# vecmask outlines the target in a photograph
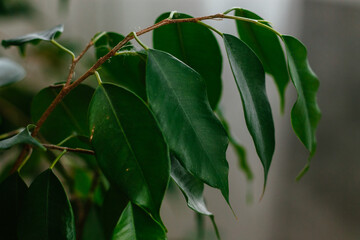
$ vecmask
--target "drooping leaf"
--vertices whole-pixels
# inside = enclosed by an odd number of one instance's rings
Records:
[[[284,109],[285,103],[285,91],[289,81],[289,77],[285,58],[283,50],[279,40],[276,34],[270,30],[252,23],[241,21],[236,21],[237,27],[238,32],[241,40],[247,44],[255,53],[261,62],[263,66],[265,71],[273,77],[279,92],[281,104],[281,111],[285,110]],[[237,16],[259,20],[262,20],[262,18],[256,14],[248,10],[242,9],[237,9],[234,14]],[[269,26],[269,24],[263,23]]]
[[[203,196],[204,186],[203,182],[192,175],[183,167],[181,165],[178,161],[175,156],[171,156],[171,177],[181,190],[186,200],[189,207],[195,211],[201,214],[206,215],[213,215],[206,207],[205,200]]]
[[[80,85],[69,93],[63,100],[54,110],[49,116],[40,129],[40,132],[50,143],[57,144],[71,135],[78,136],[85,136],[89,137],[88,128],[87,110],[92,96],[94,92],[94,89],[85,85]],[[38,121],[44,112],[59,93],[63,85],[59,85],[55,87],[48,87],[43,89],[34,97],[31,108],[31,115],[34,122]]]
[[[148,56],[146,77],[147,93],[149,103],[155,114],[165,137],[170,148],[176,157],[189,172],[211,186],[220,189],[227,202],[228,202],[228,165],[225,154],[228,144],[226,133],[221,124],[212,111],[206,95],[205,85],[200,75],[183,63],[169,54],[158,50],[149,49]]]
[[[317,77],[313,72],[308,62],[307,55],[307,51],[304,45],[297,39],[291,36],[283,36],[283,40],[285,44],[287,53],[289,71],[293,83],[296,89],[298,96],[297,100],[294,105],[291,112],[291,121],[294,131],[299,139],[303,143],[310,153],[309,161],[316,151],[316,138],[315,133],[317,125],[321,117],[321,113],[316,101],[316,94],[319,87],[319,81]]]
[[[101,213],[101,219],[104,231],[105,239],[111,239],[115,227],[122,213],[128,204],[129,203],[129,199],[120,190],[115,188],[116,187],[111,186],[109,190],[107,192],[102,206]]]
[[[11,39],[3,40],[2,41],[2,45],[6,48],[12,46],[19,46],[22,53],[24,53],[24,49],[26,44],[30,43],[33,44],[37,44],[41,41],[50,41],[60,36],[63,31],[63,25],[61,24],[49,29],[44,31],[27,34],[26,35]]]
[[[24,181],[22,180],[17,171],[3,181],[0,185],[0,238],[10,240],[17,240],[17,229],[19,217],[22,211],[23,207],[24,199],[26,195],[28,188]]]
[[[96,158],[103,172],[109,181],[125,193],[130,200],[147,210],[157,221],[161,223],[159,212],[160,207],[170,176],[170,162],[168,154],[168,150],[163,137],[152,114],[143,101],[138,97],[127,90],[115,85],[104,83],[97,88],[90,105],[89,116],[91,136],[91,141],[95,151]]]
[[[216,112],[226,131],[228,135],[229,141],[229,142],[233,147],[237,156],[240,169],[244,172],[248,181],[251,181],[253,178],[253,174],[251,169],[247,161],[246,150],[236,139],[232,134],[230,130],[229,124],[224,117],[220,109],[216,109],[218,110]]]
[[[144,100],[146,99],[145,82],[145,68],[146,56],[138,52],[136,52],[134,47],[128,42],[120,51],[121,55],[114,56],[109,60],[104,63],[99,71],[103,77],[105,73],[110,76],[104,78],[104,81],[110,81],[115,83],[135,93],[139,96]],[[122,40],[124,39],[124,36],[112,32],[108,32],[97,40],[95,44],[96,56],[98,59],[106,54]]]
[[[17,82],[25,78],[26,73],[22,66],[11,60],[6,58],[0,58],[0,87],[6,85]]]
[[[45,151],[46,149],[45,147],[34,138],[31,135],[31,129],[35,128],[35,125],[31,124],[30,124],[19,133],[16,135],[6,139],[0,141],[0,150],[8,149],[9,148],[17,144],[31,144],[40,148]]]
[[[267,177],[275,147],[274,126],[270,105],[266,94],[265,83],[265,74],[261,63],[253,51],[243,42],[239,39],[229,34],[225,34],[223,36],[227,53],[232,71],[241,96],[247,127],[253,139],[257,153],[261,161],[264,168],[264,190],[266,185]]]
[[[27,239],[62,240],[75,240],[75,223],[72,209],[63,187],[60,181],[54,174],[50,168],[39,175],[33,182],[29,188],[25,203],[24,208],[18,229],[18,233],[19,239],[27,240]]]
[[[177,23],[163,26],[154,30],[153,35],[154,48],[167,52],[184,62],[200,74],[206,82],[208,98],[212,109],[215,109],[221,97],[222,84],[221,80],[222,64],[222,55],[217,41],[211,30],[204,26],[197,23]],[[192,18],[192,16],[181,13],[175,13],[172,18],[175,19]],[[156,22],[158,22],[169,17],[170,13],[168,11],[157,18]]]
[[[147,213],[140,208],[134,204],[130,202],[125,209],[122,214],[115,228],[113,235],[111,239],[114,240],[163,240],[167,239],[166,235],[164,231],[159,224],[154,221]]]

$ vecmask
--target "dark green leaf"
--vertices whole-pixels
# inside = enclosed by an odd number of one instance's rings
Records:
[[[112,183],[125,193],[130,200],[150,212],[157,221],[161,222],[159,211],[170,176],[170,163],[168,153],[168,149],[162,135],[152,114],[143,101],[138,97],[125,89],[112,84],[103,84],[98,87],[93,97],[90,107],[89,114],[91,137],[97,160],[103,172],[108,179]]]
[[[292,126],[296,134],[301,141],[310,152],[310,159],[316,151],[316,142],[315,131],[318,123],[321,117],[321,113],[316,101],[316,94],[319,87],[319,81],[318,79],[311,69],[307,59],[307,51],[304,45],[300,41],[293,37],[289,36],[283,36],[283,39],[286,46],[290,75],[297,92],[298,96],[297,100],[294,105],[291,112],[291,118]]]
[[[107,74],[110,76],[104,79],[104,81],[110,81],[115,83],[135,93],[143,99],[146,100],[145,81],[145,68],[146,56],[138,52],[134,51],[134,47],[128,42],[120,51],[121,55],[114,56],[109,60],[105,62],[100,70],[101,75]],[[97,40],[95,44],[96,56],[98,59],[106,54],[122,40],[125,38],[121,35],[116,33],[111,32],[107,32],[106,34]]]
[[[278,89],[280,97],[281,103],[281,110],[283,111],[285,104],[285,90],[289,81],[289,78],[287,69],[286,62],[282,48],[279,40],[276,34],[270,30],[252,23],[241,21],[236,21],[237,25],[237,29],[241,40],[245,42],[255,53],[262,63],[265,71],[273,77]],[[237,16],[259,20],[262,20],[262,18],[250,11],[243,9],[237,9],[234,14]],[[269,26],[269,24],[263,23]]]
[[[203,195],[204,186],[203,182],[192,175],[183,167],[181,165],[175,157],[176,156],[171,156],[171,176],[172,178],[181,190],[185,197],[188,205],[190,208],[199,213],[206,215],[212,215],[212,213],[208,211],[205,202]]]
[[[158,224],[145,212],[140,208],[134,204],[130,202],[125,209],[122,214],[115,228],[112,238],[112,240],[163,240],[167,239],[164,231],[159,224]]]
[[[20,239],[25,240],[29,239],[60,240],[75,240],[75,228],[73,212],[63,187],[59,179],[54,174],[50,168],[39,175],[33,182],[29,188],[25,203],[23,212],[18,229],[18,235]]]
[[[10,176],[3,181],[0,185],[0,214],[1,212],[0,221],[0,238],[10,240],[17,240],[17,229],[19,217],[22,211],[24,199],[26,195],[28,189],[25,183],[21,178],[17,172],[16,172]]]
[[[20,65],[15,62],[11,61],[10,59],[4,58],[0,58],[0,87],[6,85],[22,80],[25,77],[26,73],[24,69]]]
[[[90,210],[85,223],[84,226],[83,234],[82,239],[85,240],[103,240],[108,239],[110,238],[105,238],[104,235],[102,226],[99,214],[99,210],[94,205]]]
[[[266,185],[267,177],[275,147],[274,126],[270,105],[266,94],[265,83],[265,74],[261,63],[252,50],[243,42],[239,39],[229,34],[223,34],[224,41],[229,60],[242,100],[245,118],[248,129],[253,139],[257,153],[261,161],[264,168],[264,188]]]
[[[101,218],[104,231],[105,238],[107,239],[111,239],[115,227],[123,211],[129,202],[128,198],[126,197],[124,193],[112,186],[108,191],[106,194],[102,207],[101,212]]]
[[[84,85],[80,85],[68,94],[59,105],[58,105],[47,119],[41,128],[40,132],[50,143],[57,144],[66,138],[72,135],[77,136],[89,136],[88,129],[88,125],[87,112],[90,101],[94,91],[91,87]],[[31,108],[31,115],[34,122],[38,121],[44,112],[59,93],[61,89],[62,85],[58,85],[57,87],[48,87],[42,90],[34,97]]]
[[[63,31],[63,26],[62,24],[54,27],[50,29],[44,31],[32,33],[12,39],[2,40],[2,45],[6,48],[10,46],[17,46],[24,47],[26,43],[36,44],[40,42],[41,41],[50,41],[60,36],[60,35]]]
[[[241,170],[245,173],[247,180],[250,181],[253,179],[253,174],[247,161],[246,150],[243,146],[239,144],[235,137],[232,134],[228,123],[222,114],[222,112],[218,108],[216,112],[226,131],[228,135],[230,144],[232,145],[234,149],[237,156],[239,165]]]
[[[34,138],[31,135],[31,134],[30,130],[34,128],[36,126],[31,124],[29,125],[19,133],[16,135],[7,139],[0,141],[0,150],[2,150],[7,149],[17,144],[31,144],[40,148],[45,151],[46,149],[45,147]]]
[[[149,49],[148,56],[146,77],[147,93],[149,99],[149,103],[155,114],[165,137],[170,148],[185,168],[192,174],[211,186],[220,189],[228,203],[228,165],[225,154],[228,144],[228,140],[224,129],[221,124],[212,111],[206,96],[205,85],[200,75],[192,69],[180,61],[169,54],[158,50]]]
[[[204,26],[196,23],[177,23],[163,26],[154,30],[153,35],[154,48],[167,52],[184,62],[200,74],[206,82],[208,98],[212,108],[215,109],[221,97],[222,84],[221,80],[222,64],[222,55],[217,41],[211,30]],[[175,19],[192,18],[192,16],[180,13],[175,13],[172,18]],[[157,18],[156,22],[158,22],[169,17],[170,13],[168,11]]]

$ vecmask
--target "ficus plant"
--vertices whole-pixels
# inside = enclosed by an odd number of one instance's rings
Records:
[[[229,168],[225,153],[230,142],[239,156],[241,168],[249,180],[253,176],[246,161],[244,149],[236,140],[219,108],[222,86],[222,55],[215,33],[222,39],[238,91],[244,111],[245,122],[264,170],[264,191],[275,147],[274,126],[271,109],[265,87],[265,75],[269,74],[274,81],[280,96],[280,110],[285,110],[285,90],[290,81],[297,91],[297,99],[291,111],[291,121],[294,132],[309,152],[306,166],[299,174],[298,179],[308,170],[311,158],[316,150],[315,130],[321,115],[315,98],[320,83],[309,66],[305,46],[294,37],[281,34],[273,28],[268,21],[245,9],[233,8],[223,13],[195,18],[185,14],[174,12],[167,12],[158,17],[154,25],[125,36],[112,32],[98,32],[78,55],[56,41],[63,31],[63,24],[47,30],[1,41],[4,47],[17,46],[24,55],[26,45],[49,42],[72,57],[68,75],[63,82],[53,84],[39,91],[33,98],[31,106],[31,122],[26,126],[0,135],[0,148],[2,152],[18,149],[13,145],[20,145],[22,150],[0,183],[0,239],[147,239],[166,239],[167,228],[160,215],[161,204],[170,182],[174,183],[181,190],[189,207],[198,214],[209,216],[213,223],[216,235],[220,239],[213,215],[206,206],[203,194],[204,184],[219,190],[230,207],[228,175]],[[50,162],[46,170],[30,179],[30,187],[22,179],[22,167],[31,163],[34,151],[48,153],[41,155]],[[0,87],[23,79],[24,73],[21,67],[6,59],[0,59]],[[223,33],[203,21],[221,19],[236,20],[238,36]],[[96,61],[88,70],[77,78],[73,77],[76,67],[91,46],[95,49]],[[138,37],[149,32],[153,33],[153,48],[146,46]],[[138,42],[141,48],[133,46],[132,40]],[[44,164],[37,163],[42,172]],[[65,154],[68,161],[62,161]],[[88,234],[87,228],[94,234]]]

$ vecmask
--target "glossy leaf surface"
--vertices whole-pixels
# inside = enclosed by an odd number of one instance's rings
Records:
[[[39,175],[33,182],[29,188],[25,203],[23,212],[18,230],[18,235],[20,239],[25,240],[29,239],[68,240],[75,240],[75,222],[71,206],[67,198],[64,188],[59,180],[50,169],[48,169]]]
[[[167,52],[184,62],[200,74],[206,82],[208,98],[211,106],[215,109],[221,97],[222,84],[221,80],[222,64],[222,55],[217,41],[211,30],[204,26],[197,23],[177,23],[163,26],[154,30],[153,33],[153,38],[154,48]],[[192,18],[192,16],[181,13],[175,13],[172,18],[175,19]],[[158,22],[169,17],[170,13],[168,11],[157,18],[156,22]]]
[[[203,182],[192,175],[183,167],[181,165],[177,159],[173,155],[171,158],[171,177],[181,190],[185,197],[188,205],[190,208],[199,213],[206,215],[212,215],[212,213],[208,211],[207,206],[206,208],[205,200],[203,196],[204,186]]]
[[[3,40],[2,39],[2,44],[4,47],[15,46],[19,46],[24,45],[28,43],[35,44],[39,43],[41,41],[50,41],[60,36],[60,35],[63,31],[64,28],[62,24],[60,24],[50,29],[43,31],[27,34],[26,35],[11,39]]]
[[[239,39],[229,34],[224,34],[224,41],[230,64],[237,85],[241,96],[247,127],[253,139],[257,153],[261,161],[264,168],[264,176],[265,180],[264,187],[266,184],[267,176],[270,166],[275,146],[274,127],[270,105],[266,94],[265,83],[265,74],[261,63],[252,50],[243,42]]]
[[[23,207],[24,199],[26,195],[28,188],[17,172],[15,172],[10,176],[3,181],[0,185],[0,238],[10,240],[17,240],[17,229],[19,217],[22,212]]]
[[[121,216],[115,228],[113,235],[111,239],[114,240],[162,240],[167,239],[164,231],[159,224],[158,224],[144,211],[133,203],[128,203],[127,207],[126,207]]]
[[[8,149],[17,144],[30,144],[38,147],[42,149],[42,150],[46,150],[46,148],[34,138],[31,135],[30,129],[34,128],[36,126],[31,124],[29,125],[19,133],[16,135],[1,141],[0,142],[0,150]]]
[[[226,200],[228,201],[228,165],[225,154],[228,144],[226,133],[221,124],[212,111],[207,99],[206,94],[205,85],[200,75],[192,69],[180,61],[169,54],[158,50],[149,49],[148,54],[147,69],[146,76],[147,92],[149,103],[155,114],[165,137],[170,148],[174,154],[188,171],[209,185],[220,189]]]
[[[6,58],[0,58],[0,87],[6,85],[17,82],[25,78],[26,73],[22,66],[11,60]]]
[[[87,110],[95,89],[85,85],[80,85],[69,93],[63,100],[54,110],[44,123],[39,132],[50,142],[54,144],[57,144],[70,136],[89,136],[88,128]],[[42,90],[34,97],[31,108],[31,113],[32,119],[35,123],[39,120],[43,113],[59,93],[63,85],[59,85],[56,87],[47,87]],[[66,142],[64,146],[68,146]]]
[[[152,114],[143,101],[138,97],[132,93],[116,85],[104,84],[98,87],[93,97],[90,107],[89,114],[91,137],[91,141],[95,151],[97,161],[106,177],[117,187],[126,194],[130,200],[149,211],[156,220],[160,222],[159,210],[170,176],[170,162],[168,154],[168,150],[162,135]]]
[[[296,89],[298,96],[297,100],[294,105],[291,112],[291,120],[292,126],[297,136],[309,151],[311,156],[316,152],[316,142],[315,131],[318,123],[321,117],[321,113],[316,101],[316,94],[319,87],[319,81],[318,79],[311,69],[307,57],[307,51],[304,45],[300,41],[293,37],[289,36],[282,36],[286,47],[289,69],[292,81]]]
[[[238,32],[241,40],[247,44],[256,54],[260,60],[263,66],[265,71],[273,77],[278,89],[280,95],[281,105],[281,110],[284,111],[285,101],[285,90],[289,81],[289,77],[285,58],[283,50],[279,40],[276,34],[270,30],[252,23],[241,21],[236,21],[237,27]],[[254,13],[250,11],[243,9],[237,9],[234,14],[237,16],[259,20],[262,20],[262,18]],[[263,23],[269,26],[269,24]]]
[[[115,83],[123,87],[132,91],[145,100],[146,99],[145,80],[145,71],[146,55],[136,52],[134,47],[128,42],[121,50],[119,55],[113,56],[110,60],[105,62],[100,70],[101,75],[107,74],[109,76],[102,79],[105,81],[110,81]],[[95,47],[96,53],[96,57],[99,58],[105,55],[122,40],[125,38],[121,35],[116,33],[108,32],[96,41]]]

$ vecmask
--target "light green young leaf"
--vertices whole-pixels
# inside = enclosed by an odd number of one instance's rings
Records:
[[[304,45],[297,39],[291,36],[283,36],[283,40],[285,44],[288,60],[288,65],[291,78],[297,92],[298,96],[297,100],[294,105],[291,112],[291,121],[294,131],[299,139],[303,143],[310,153],[309,160],[314,154],[316,150],[316,139],[315,134],[316,128],[321,117],[321,113],[316,100],[316,96],[319,86],[319,81],[317,77],[313,72],[308,62],[307,55],[307,51]],[[300,172],[299,178],[303,175]],[[304,170],[308,169],[308,164]]]
[[[176,157],[189,172],[211,186],[220,189],[227,202],[229,202],[228,181],[228,165],[225,154],[228,144],[226,133],[220,122],[213,113],[207,98],[206,93],[205,84],[199,74],[179,60],[167,53],[157,50],[149,49],[148,56],[146,78],[147,94],[150,106],[154,112],[164,135],[170,148]]]
[[[31,144],[40,148],[45,151],[46,151],[46,148],[34,138],[31,135],[31,134],[30,130],[36,127],[34,126],[36,125],[31,124],[29,125],[19,133],[16,135],[7,139],[0,141],[0,150],[4,150],[9,148],[17,144]]]
[[[17,239],[17,228],[20,214],[22,213],[23,205],[24,201],[28,188],[24,181],[22,179],[17,171],[0,183],[0,214],[1,212],[0,221],[0,239]]]
[[[263,66],[265,71],[273,77],[279,92],[281,104],[281,110],[284,111],[285,101],[285,91],[289,81],[289,77],[285,58],[283,50],[277,35],[273,32],[268,29],[262,27],[255,24],[243,21],[236,21],[237,27],[238,32],[241,40],[247,44],[255,53],[261,62]],[[234,12],[236,16],[259,20],[262,20],[262,18],[256,14],[248,10],[242,9],[238,9]],[[269,26],[269,24],[263,23]]]
[[[265,83],[265,74],[261,63],[253,51],[243,42],[239,39],[229,34],[223,34],[224,41],[229,60],[242,100],[247,127],[253,139],[257,153],[261,161],[264,168],[264,190],[266,185],[267,177],[275,147],[274,126],[270,105],[266,94]]]
[[[222,83],[221,77],[222,69],[222,56],[219,45],[212,31],[208,28],[197,23],[177,23],[163,26],[154,30],[153,35],[154,48],[167,52],[184,62],[200,74],[204,80],[205,80],[208,98],[212,109],[215,109],[221,97]],[[181,13],[173,13],[173,19],[193,18],[192,16]],[[169,17],[170,12],[166,12],[157,18],[156,22],[158,22]]]
[[[97,88],[92,99],[89,110],[89,117],[91,137],[90,138],[95,151],[96,158],[102,171],[110,182],[126,194],[129,199],[149,212],[155,220],[161,223],[159,211],[170,176],[170,163],[168,149],[160,130],[152,114],[144,102],[134,94],[125,89],[115,85],[104,83]]]
[[[113,233],[112,240],[163,240],[167,239],[166,234],[160,225],[153,220],[147,213],[133,203],[129,202],[127,206],[123,212],[115,228]]]
[[[11,60],[6,58],[0,58],[0,87],[3,86],[22,80],[25,77],[26,73],[22,66]]]
[[[42,173],[34,180],[29,189],[27,194],[23,212],[18,229],[18,233],[19,239],[26,240],[40,239],[49,240],[75,240],[75,222],[73,212],[71,206],[64,189],[60,181],[54,174],[50,168]]]

